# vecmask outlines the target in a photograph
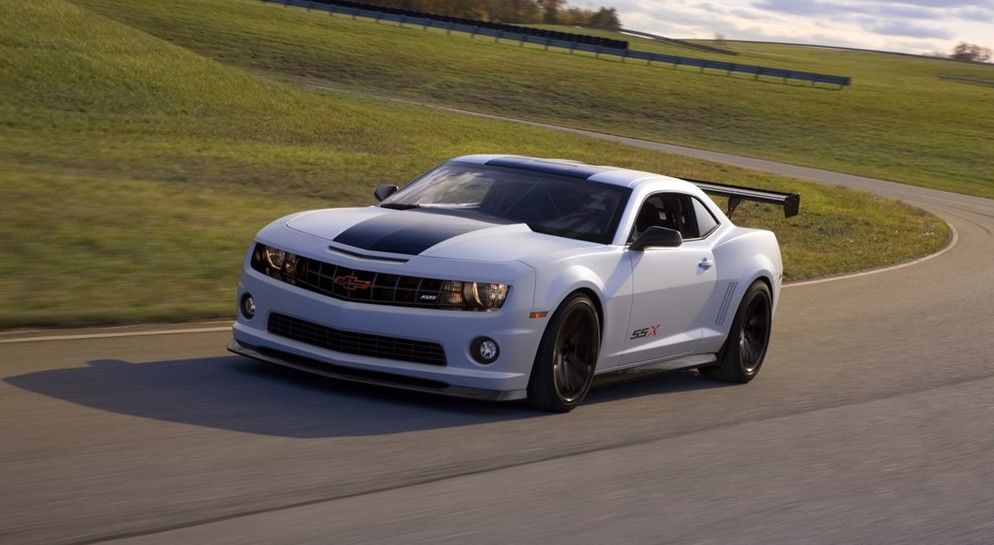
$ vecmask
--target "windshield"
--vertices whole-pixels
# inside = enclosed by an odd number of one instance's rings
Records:
[[[535,232],[606,244],[612,241],[629,193],[627,188],[598,183],[578,178],[513,168],[454,162],[448,162],[432,170],[381,202],[382,207],[403,209],[418,208],[445,209],[452,213],[481,214],[502,220],[526,224]]]

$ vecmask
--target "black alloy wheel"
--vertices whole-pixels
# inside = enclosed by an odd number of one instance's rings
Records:
[[[717,363],[698,369],[702,374],[710,378],[730,382],[746,383],[752,380],[758,373],[765,357],[770,339],[772,320],[772,299],[769,288],[765,282],[756,280],[747,290],[739,306],[724,345],[718,355]]]
[[[533,366],[528,388],[528,401],[534,408],[555,412],[568,412],[580,404],[588,392],[593,379],[600,346],[600,327],[598,313],[592,301],[586,295],[578,293],[569,297],[554,313],[543,336]]]

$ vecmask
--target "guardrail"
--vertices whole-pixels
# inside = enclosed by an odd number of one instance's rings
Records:
[[[840,76],[760,66],[667,55],[630,50],[623,56],[630,58],[642,59],[648,62],[657,62],[671,64],[675,66],[684,66],[697,68],[701,71],[708,69],[725,72],[729,75],[734,72],[753,76],[753,79],[757,79],[761,76],[781,79],[782,81],[793,80],[808,81],[811,85],[820,84],[827,84],[837,86],[841,88],[851,85],[851,78],[847,76]]]
[[[939,79],[946,80],[955,81],[980,85],[994,86],[994,80],[990,80],[974,78],[946,75],[939,75]]]
[[[553,31],[513,25],[485,22],[377,6],[342,0],[260,0],[266,2],[326,11],[379,21],[384,20],[398,23],[433,28],[479,36],[493,37],[497,42],[503,39],[549,47],[592,53],[596,56],[607,55],[620,57],[622,63],[629,58],[667,64],[677,67],[687,67],[725,72],[725,76],[736,72],[751,75],[757,80],[761,77],[777,78],[785,83],[789,80],[808,81],[812,86],[823,84],[836,86],[840,89],[851,85],[851,77],[824,74],[661,54],[628,49],[628,42],[578,34]]]

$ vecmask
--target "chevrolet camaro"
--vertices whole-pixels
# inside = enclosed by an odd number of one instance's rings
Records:
[[[344,379],[436,393],[496,400],[525,399],[538,409],[565,413],[581,403],[596,377],[623,376],[641,370],[697,369],[707,378],[744,383],[756,377],[766,354],[783,277],[780,248],[773,232],[736,226],[728,217],[743,199],[776,204],[789,216],[797,213],[800,196],[570,161],[502,155],[471,155],[448,160],[401,188],[387,184],[375,188],[376,206],[305,211],[280,218],[262,229],[249,247],[243,263],[230,351],[252,358]],[[728,213],[708,196],[720,197]]]

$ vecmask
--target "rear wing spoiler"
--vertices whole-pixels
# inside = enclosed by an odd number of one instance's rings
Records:
[[[778,205],[783,207],[785,217],[791,217],[799,214],[800,197],[799,193],[787,193],[756,189],[717,183],[683,178],[695,185],[707,194],[728,198],[728,208],[726,215],[730,217],[742,201],[746,200]]]

